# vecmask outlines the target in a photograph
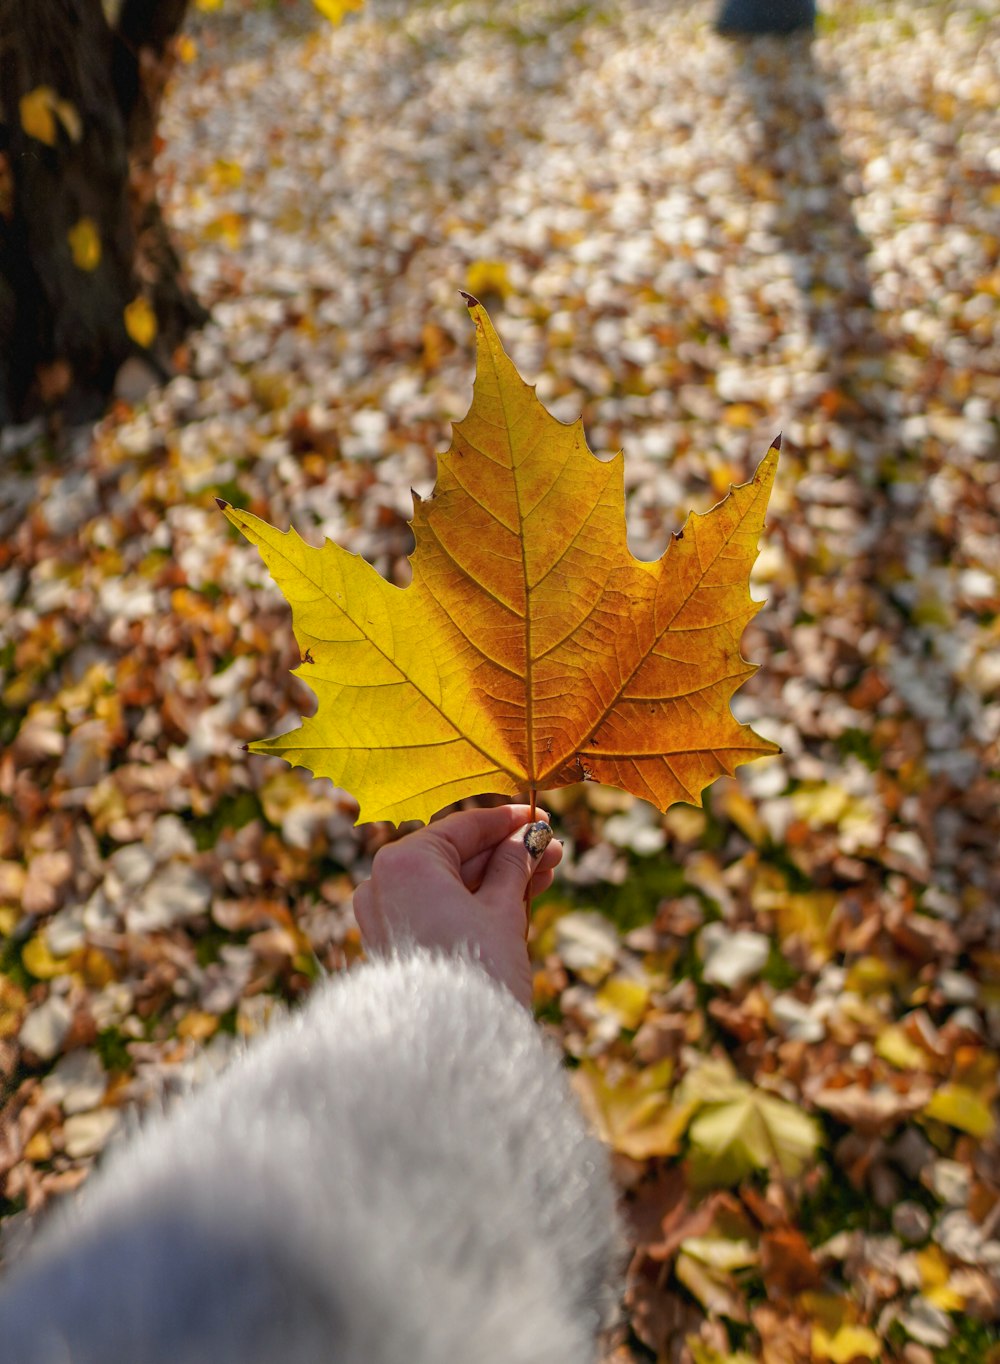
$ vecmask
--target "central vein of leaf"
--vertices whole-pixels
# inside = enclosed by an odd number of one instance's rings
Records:
[[[525,594],[524,630],[525,646],[525,674],[524,678],[525,696],[526,763],[528,785],[532,790],[537,787],[534,741],[532,631],[532,607],[526,548],[525,519],[521,498],[521,490],[515,458],[510,418],[507,410],[505,386],[491,348],[491,361],[500,396],[518,518],[518,534]]]

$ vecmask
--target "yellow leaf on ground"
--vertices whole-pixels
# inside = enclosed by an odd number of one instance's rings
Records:
[[[243,168],[239,162],[227,159],[220,158],[213,163],[210,173],[212,184],[220,189],[231,189],[240,187],[243,182]]]
[[[720,1351],[709,1346],[693,1335],[687,1337],[686,1343],[690,1351],[693,1364],[757,1364],[755,1357],[741,1351],[733,1353]]]
[[[950,1276],[950,1266],[940,1246],[932,1243],[916,1252],[915,1257],[922,1289],[926,1293],[945,1284]]]
[[[931,1305],[945,1312],[959,1312],[964,1310],[966,1306],[966,1297],[949,1282],[927,1292],[923,1295]]]
[[[477,375],[470,413],[455,426],[452,447],[440,460],[434,496],[415,504],[411,585],[402,590],[386,582],[371,566],[328,541],[321,549],[227,504],[225,514],[257,547],[291,607],[303,665],[295,672],[318,696],[318,712],[291,733],[250,745],[252,752],[283,757],[351,792],[360,802],[359,820],[425,820],[452,801],[486,792],[510,795],[593,779],[633,792],[663,810],[677,800],[698,803],[711,780],[776,747],[736,720],[729,706],[733,693],[756,669],[740,656],[740,636],[758,609],[747,588],[778,456],[773,447],[752,477],[706,514],[692,514],[656,563],[636,560],[627,548],[622,455],[603,463],[587,449],[580,421],[565,426],[546,412],[506,355],[483,308],[468,300],[477,335]]]
[[[203,1011],[197,1010],[191,1010],[183,1016],[177,1024],[176,1033],[178,1037],[186,1038],[198,1041],[204,1041],[214,1035],[220,1024],[219,1016]]]
[[[140,296],[128,303],[124,310],[124,323],[127,333],[136,344],[147,349],[155,339],[158,329],[156,316],[149,302],[144,297]]]
[[[899,967],[873,956],[867,956],[857,959],[849,968],[845,982],[845,990],[866,997],[888,993],[899,974]]]
[[[844,1324],[831,1335],[820,1325],[814,1325],[812,1336],[812,1349],[815,1360],[830,1360],[834,1364],[849,1364],[858,1359],[880,1361],[883,1356],[882,1342],[872,1329],[860,1325]]]
[[[234,211],[228,211],[214,219],[205,227],[205,235],[209,240],[220,241],[231,250],[237,250],[242,243],[244,234],[245,222],[243,215]]]
[[[617,1015],[623,1027],[629,1029],[636,1029],[645,1015],[649,1003],[650,993],[649,985],[639,980],[619,975],[611,978],[604,983],[597,992],[595,1001],[602,1010]]]
[[[723,1056],[701,1058],[694,1067],[687,1072],[674,1094],[675,1104],[689,1109],[692,1115],[704,1104],[726,1102],[742,1093],[747,1086],[745,1081],[740,1080],[729,1058]]]
[[[672,1095],[672,1104],[664,1123],[680,1136],[686,1129],[690,1145],[690,1171],[692,1183],[701,1187],[734,1185],[753,1170],[777,1167],[788,1176],[798,1175],[820,1146],[820,1129],[815,1120],[794,1105],[753,1086],[739,1078],[727,1058],[707,1058],[687,1073]]]
[[[48,1132],[43,1130],[35,1132],[25,1145],[23,1151],[24,1160],[34,1163],[41,1163],[51,1160],[53,1153],[52,1139]]]
[[[912,1041],[903,1028],[897,1024],[890,1024],[878,1036],[874,1048],[877,1055],[899,1069],[906,1070],[921,1070],[926,1071],[932,1069],[932,1060],[929,1053]]]
[[[671,1060],[665,1060],[638,1072],[628,1072],[610,1083],[592,1062],[586,1061],[572,1074],[573,1086],[602,1139],[614,1149],[636,1160],[643,1160],[655,1155],[673,1155],[678,1150],[685,1126],[673,1111],[668,1090],[673,1068]]]
[[[85,944],[74,951],[68,960],[68,968],[82,979],[85,984],[93,989],[102,989],[118,977],[115,967],[106,954],[91,944]]]
[[[339,25],[349,13],[358,12],[363,8],[364,0],[313,0],[316,9],[335,26]]]
[[[687,1237],[681,1244],[681,1250],[693,1258],[715,1270],[728,1272],[753,1266],[759,1262],[759,1252],[749,1239],[743,1238],[736,1239],[719,1235]]]
[[[45,980],[64,974],[67,968],[66,958],[56,958],[50,950],[44,934],[39,933],[26,942],[21,953],[22,963],[27,971],[36,979]]]
[[[469,265],[466,275],[466,284],[470,293],[474,295],[496,294],[503,298],[508,297],[512,288],[507,265],[503,262],[496,260],[476,260]]]
[[[20,120],[23,131],[30,136],[50,146],[54,146],[57,138],[57,125],[51,102],[54,92],[48,87],[37,87],[20,98],[19,105]]]
[[[794,1176],[800,1173],[814,1156],[820,1144],[820,1133],[816,1121],[793,1104],[739,1081],[734,1081],[732,1096],[720,1102],[706,1104],[693,1119],[688,1130],[691,1153],[692,1182],[701,1185],[734,1185],[754,1170],[777,1166],[785,1175]]]
[[[760,410],[752,404],[742,403],[731,403],[722,410],[722,421],[727,426],[739,429],[752,429],[760,419]]]
[[[55,147],[60,123],[71,142],[79,142],[82,136],[82,123],[77,109],[70,101],[61,99],[50,86],[37,86],[19,99],[19,115],[22,128],[25,133],[49,146]]]
[[[838,900],[837,893],[818,889],[809,891],[788,892],[774,908],[780,940],[784,946],[794,941],[805,944],[809,948],[813,961],[826,963],[832,955],[831,923]]]
[[[674,1272],[677,1278],[709,1313],[725,1317],[738,1322],[746,1322],[748,1318],[746,1296],[732,1275],[718,1271],[682,1251],[677,1256],[674,1266]]]
[[[74,264],[78,269],[88,272],[94,271],[100,263],[102,252],[101,240],[96,224],[92,218],[85,216],[78,220],[67,232],[67,236]]]
[[[996,1130],[996,1120],[990,1105],[974,1091],[963,1085],[955,1083],[946,1083],[937,1089],[923,1110],[924,1116],[933,1118],[981,1140],[992,1137]]]

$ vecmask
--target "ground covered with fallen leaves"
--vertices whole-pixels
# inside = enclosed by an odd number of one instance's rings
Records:
[[[625,449],[630,543],[640,557],[658,556],[669,532],[747,477],[779,428],[783,456],[754,583],[765,604],[743,647],[763,668],[737,697],[737,713],[784,749],[665,814],[604,787],[570,787],[547,798],[568,849],[560,880],[537,911],[533,936],[539,1015],[565,1048],[582,1100],[613,1149],[634,1249],[622,1319],[606,1345],[608,1360],[720,1364],[877,1360],[951,1364],[1000,1359],[1000,1152],[997,1123],[1000,999],[1000,14],[992,0],[825,5],[816,39],[729,41],[713,35],[711,6],[634,0],[414,3],[375,0],[337,29],[307,6],[230,2],[193,22],[162,126],[164,199],[212,323],[190,341],[185,374],[58,447],[21,430],[0,444],[0,1245],[12,1257],[31,1214],[80,1183],[131,1107],[210,1074],[318,978],[362,956],[350,895],[391,825],[355,826],[350,796],[241,746],[292,725],[311,700],[288,670],[298,662],[287,610],[258,560],[218,513],[215,496],[346,546],[405,583],[412,487],[426,493],[472,385],[472,334],[459,289],[483,298],[515,363],[560,418],[582,414],[593,450]]]

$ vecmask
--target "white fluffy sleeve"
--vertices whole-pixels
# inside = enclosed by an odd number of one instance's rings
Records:
[[[0,1364],[529,1364],[583,1364],[595,1356],[594,1335],[616,1289],[617,1225],[604,1154],[587,1134],[555,1054],[520,1007],[473,963],[416,954],[403,960],[374,963],[323,984],[306,1007],[251,1047],[220,1079],[184,1099],[117,1151],[0,1287]]]

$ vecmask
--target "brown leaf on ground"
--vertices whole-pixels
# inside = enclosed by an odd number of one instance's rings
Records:
[[[883,1085],[869,1088],[855,1082],[841,1087],[823,1086],[810,1090],[810,1098],[815,1107],[828,1112],[839,1121],[868,1134],[874,1134],[886,1131],[923,1109],[934,1093],[934,1085],[928,1076],[914,1075],[910,1079],[907,1089],[902,1091]]]
[[[802,1232],[796,1228],[786,1227],[763,1233],[760,1242],[761,1263],[765,1285],[770,1296],[781,1298],[793,1297],[802,1291],[819,1287],[823,1275]]]

